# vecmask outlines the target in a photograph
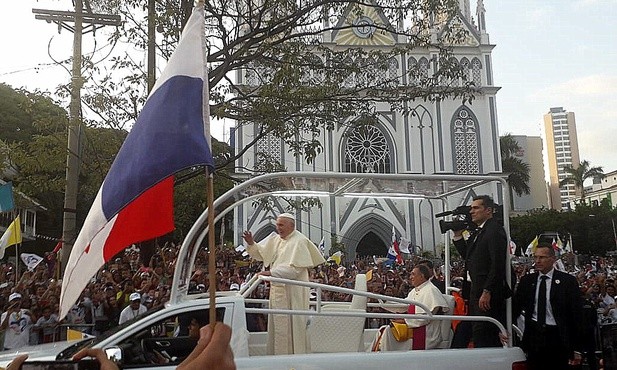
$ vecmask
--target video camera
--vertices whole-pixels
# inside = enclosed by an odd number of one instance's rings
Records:
[[[436,218],[452,215],[453,219],[450,221],[440,220],[439,224],[441,232],[445,234],[449,230],[457,231],[462,230],[472,230],[476,228],[476,225],[472,221],[470,211],[472,207],[463,205],[458,207],[451,211],[447,211],[436,214],[435,215]]]

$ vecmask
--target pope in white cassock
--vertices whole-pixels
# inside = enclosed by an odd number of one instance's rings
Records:
[[[412,349],[431,349],[436,348],[442,342],[441,327],[441,321],[421,319],[395,319],[394,321],[401,323],[406,323],[408,327],[414,328],[414,338],[403,342],[397,342],[391,332],[389,326],[385,326],[380,329],[376,338],[377,343],[373,343],[372,348],[378,349],[382,351],[402,351]],[[429,268],[423,265],[417,265],[412,271],[410,275],[411,282],[414,287],[409,293],[406,299],[412,300],[425,305],[434,314],[442,314],[448,312],[448,305],[445,299],[439,290],[430,280],[431,274]],[[424,313],[423,308],[414,306],[414,310],[416,314]],[[420,337],[415,329],[425,328],[425,333]],[[413,343],[421,337],[424,337],[424,343]]]
[[[251,232],[245,230],[243,237],[248,246],[247,251],[252,258],[263,261],[265,267],[270,267],[270,271],[263,271],[258,274],[263,275],[309,282],[309,269],[326,262],[316,246],[306,236],[295,230],[295,217],[288,213],[283,213],[276,219],[276,229],[278,234],[266,240],[262,245],[255,242]],[[270,315],[268,322],[268,354],[294,354],[308,353],[306,333],[306,316],[300,315],[295,316],[285,315]],[[309,310],[309,288],[291,285],[272,283],[270,289],[270,308],[276,309]]]

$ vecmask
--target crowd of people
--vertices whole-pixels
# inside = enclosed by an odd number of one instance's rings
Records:
[[[147,268],[141,261],[138,249],[128,250],[110,262],[91,280],[78,301],[62,324],[95,335],[119,324],[120,312],[130,305],[130,294],[140,293],[140,303],[148,309],[163,305],[169,298],[171,281],[178,249],[174,244],[169,243],[157,249]],[[42,263],[33,271],[18,272],[12,262],[0,263],[0,306],[4,312],[11,311],[11,301],[20,299],[20,309],[27,311],[31,324],[29,343],[34,344],[53,341],[54,329],[58,324],[59,301],[61,281],[54,278],[54,266]],[[340,265],[330,262],[310,269],[310,281],[349,288],[354,286],[356,274],[372,270],[372,279],[366,283],[370,292],[401,298],[405,298],[412,288],[410,277],[413,267],[426,260],[426,256],[410,256],[400,264],[369,256],[363,256],[350,261],[342,261]],[[617,267],[612,258],[594,257],[588,259],[579,266],[575,266],[574,255],[568,254],[561,257],[566,270],[578,279],[583,294],[597,309],[599,322],[603,324],[617,323],[616,287],[617,283]],[[256,273],[262,269],[262,263],[250,260],[232,248],[220,247],[217,253],[217,290],[238,290]],[[191,291],[204,293],[209,285],[207,271],[207,253],[201,252],[196,259],[196,269],[191,280]],[[514,271],[517,279],[533,270],[533,260],[525,256],[514,259]],[[461,287],[463,264],[461,258],[455,258],[451,264],[451,286]],[[343,293],[323,291],[322,301],[351,301],[351,296]],[[434,262],[434,279],[444,282],[444,267],[441,258],[428,258]],[[268,298],[270,288],[263,283],[254,292],[254,298]],[[384,323],[377,319],[368,322],[370,327],[378,327]]]
[[[58,318],[58,299],[62,282],[54,277],[54,258],[47,258],[32,271],[22,271],[10,262],[0,263],[0,304],[4,309],[0,321],[0,330],[4,331],[4,349],[15,349],[31,344],[44,343],[62,339],[63,328],[69,327],[95,336],[164,303],[169,299],[170,289],[179,248],[171,242],[157,248],[146,263],[137,246],[127,249],[107,264],[91,280],[67,316],[61,322]],[[414,286],[414,273],[425,275],[424,269],[416,269],[421,265],[430,266],[430,276],[426,276],[423,282],[429,280],[443,291],[445,285],[443,260],[412,255],[399,264],[394,261],[367,256],[338,264],[333,261],[323,263],[321,257],[311,257],[306,266],[307,280],[320,283],[349,288],[353,287],[357,273],[371,273],[367,286],[369,292],[400,298],[408,297]],[[587,321],[592,333],[589,338],[596,339],[592,329],[599,324],[610,324],[617,321],[616,287],[617,267],[612,258],[592,257],[585,261],[570,253],[561,256],[559,268],[576,282],[585,303]],[[273,276],[290,276],[299,273],[275,265],[274,260],[269,260],[267,249],[260,249],[260,258],[254,259],[256,249],[252,249],[252,258],[233,248],[218,247],[216,264],[217,290],[240,290],[255,273],[263,273],[263,265],[269,265]],[[482,270],[470,271],[468,266],[474,266],[469,260],[461,257],[452,259],[450,267],[451,280],[449,285],[462,289],[466,277],[482,285],[476,289],[477,313],[489,312],[490,306],[497,307],[492,298],[501,287],[482,282]],[[517,290],[515,284],[535,270],[541,274],[551,271],[552,265],[541,268],[543,260],[557,260],[553,254],[539,255],[534,259],[525,257],[513,259],[513,289]],[[201,251],[196,258],[194,273],[190,281],[189,293],[206,292],[209,285],[207,270],[207,252]],[[352,295],[342,293],[323,291],[322,301],[351,301]],[[268,299],[273,284],[262,284],[253,293],[254,298]],[[265,331],[268,324],[266,319],[251,321],[252,330]],[[386,319],[368,319],[367,327],[377,328],[387,323]],[[477,234],[467,239],[468,247],[475,248],[471,243],[478,243],[482,240]],[[563,274],[555,283],[570,281]],[[466,255],[464,247],[457,245],[462,257]],[[381,311],[379,307],[369,307],[368,311]],[[548,320],[554,320],[549,310]],[[537,322],[535,310],[532,322]],[[481,298],[488,293],[488,301]],[[473,343],[482,343],[473,337]],[[613,343],[602,343],[609,347]]]

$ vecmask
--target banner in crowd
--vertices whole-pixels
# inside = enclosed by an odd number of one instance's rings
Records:
[[[6,212],[10,211],[14,209],[14,200],[13,196],[12,183],[8,182],[8,183],[0,185],[0,212]]]
[[[14,221],[10,224],[0,239],[0,259],[4,258],[6,248],[12,245],[18,244],[22,242],[22,237],[20,221],[20,216],[17,216]]]
[[[411,252],[409,248],[411,243],[410,240],[406,239],[405,237],[401,237],[400,240],[399,246],[400,252],[408,254],[412,253]]]
[[[21,253],[20,256],[21,259],[26,266],[29,271],[34,271],[35,267],[43,261],[42,257],[35,254],[27,253]]]
[[[206,74],[206,52],[204,40],[204,20],[203,8],[196,7],[186,25],[177,47],[149,95],[143,108],[107,174],[74,244],[65,271],[60,302],[60,319],[64,318],[81,293],[89,280],[101,267],[115,255],[132,244],[166,234],[174,230],[173,207],[174,174],[183,169],[203,165],[213,168],[214,164],[210,147],[208,80]]]
[[[321,252],[322,256],[325,256],[325,238],[322,237],[322,238],[318,246],[319,251]]]

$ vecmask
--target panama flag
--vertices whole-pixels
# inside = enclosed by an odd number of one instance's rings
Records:
[[[173,196],[174,174],[180,170],[200,165],[213,166],[209,133],[208,82],[205,76],[204,18],[203,9],[195,8],[186,26],[176,49],[152,90],[138,118],[115,159],[93,203],[82,228],[74,244],[64,275],[60,303],[60,318],[64,318],[92,276],[109,260],[116,254],[132,244],[169,233],[174,229],[173,214]]]
[[[318,246],[318,248],[323,256],[325,256],[325,239],[323,236]]]
[[[392,243],[388,251],[388,258],[396,260],[397,265],[398,264],[403,264],[403,258],[402,258],[398,243],[396,239],[396,235],[394,225],[392,228]]]

